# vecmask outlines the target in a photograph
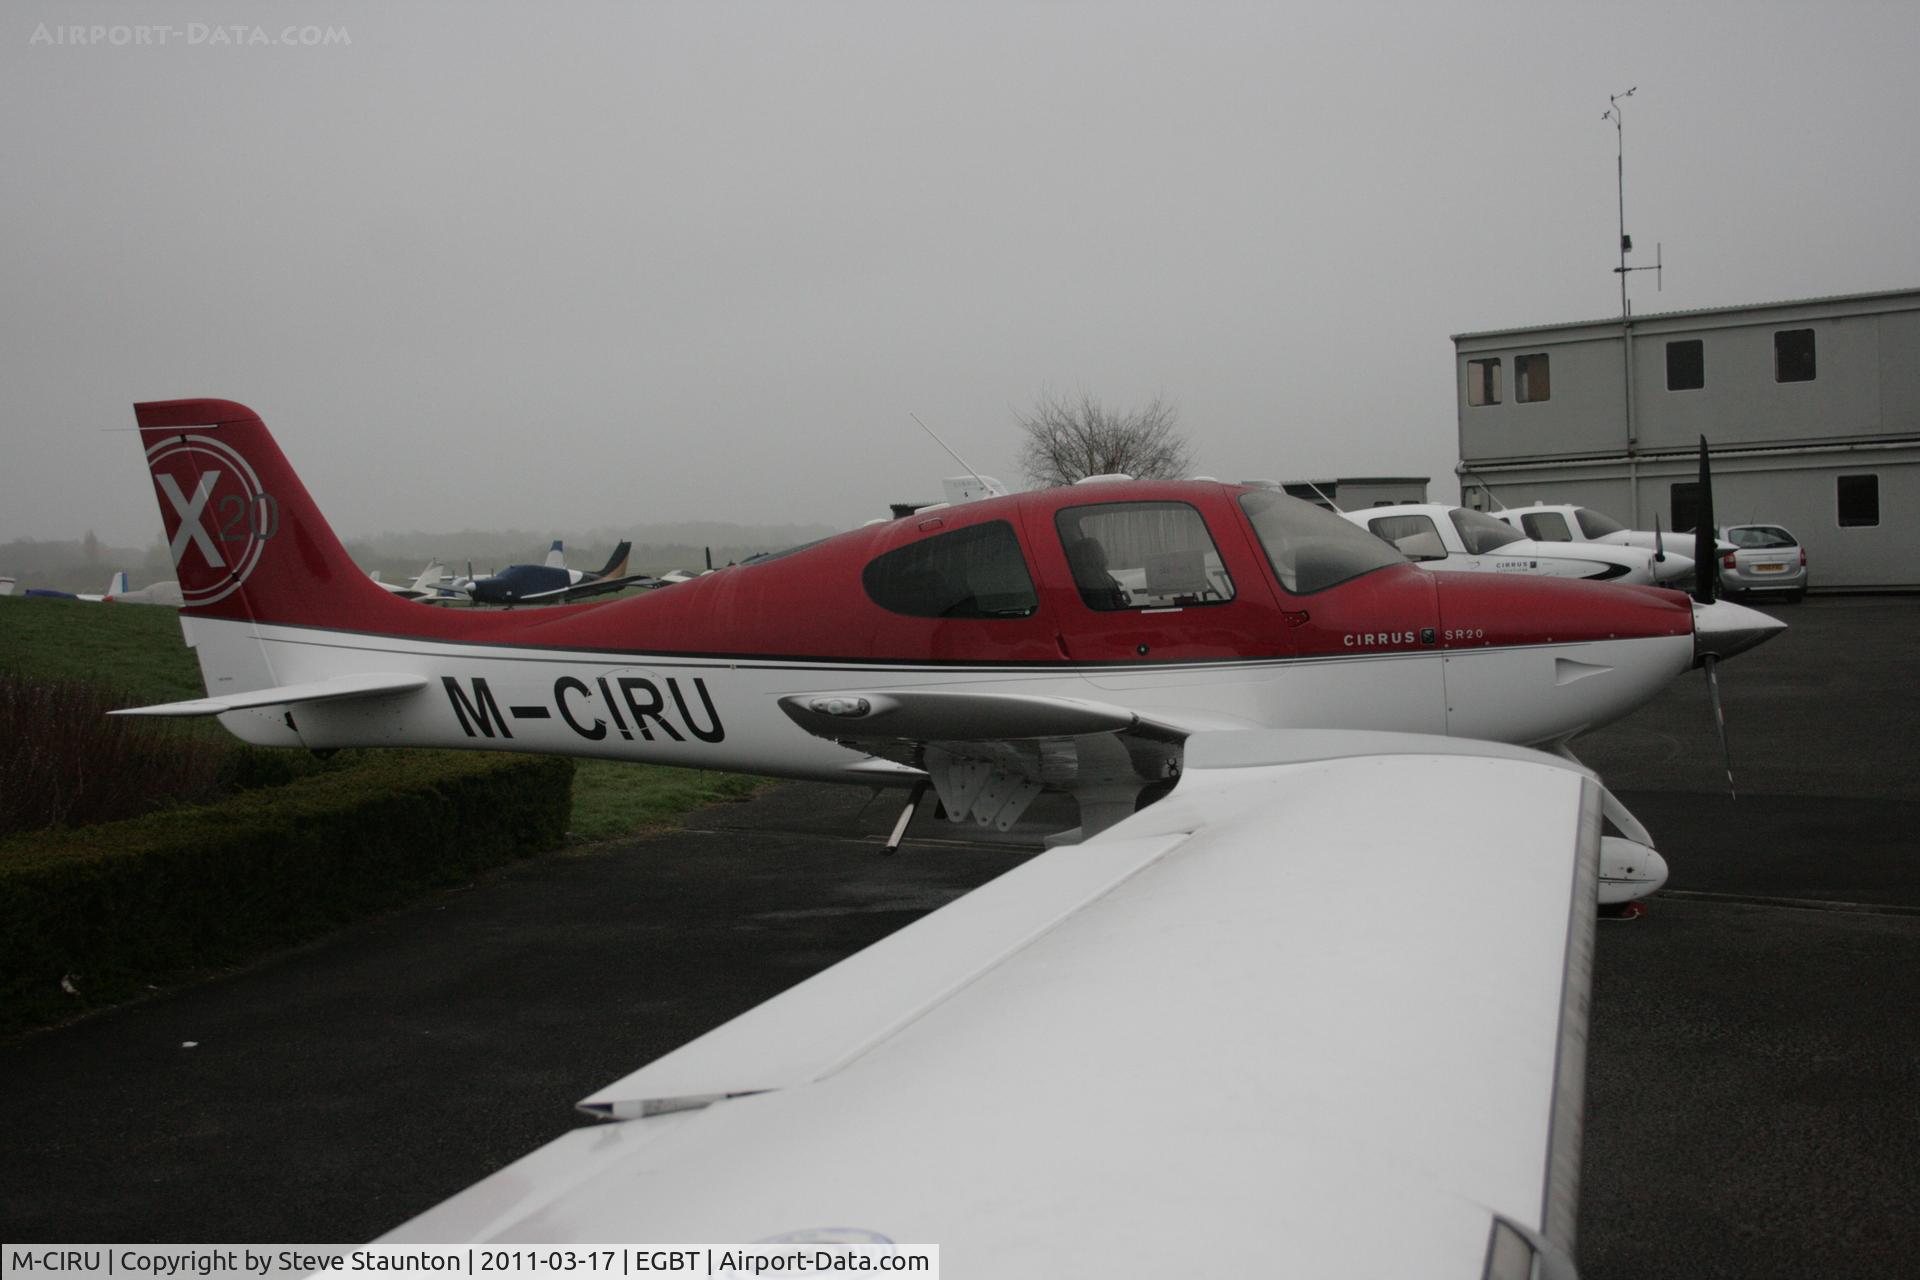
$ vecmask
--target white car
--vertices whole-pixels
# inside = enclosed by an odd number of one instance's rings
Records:
[[[1632,530],[1611,517],[1590,508],[1567,504],[1537,503],[1529,507],[1507,508],[1489,513],[1534,540],[1545,542],[1590,542],[1608,545],[1637,547],[1657,553],[1656,577],[1661,584],[1680,585],[1692,576],[1694,538],[1691,533]],[[1733,549],[1723,542],[1719,549],[1722,553]]]
[[[1656,583],[1654,552],[1644,548],[1577,541],[1544,541],[1527,538],[1517,529],[1488,514],[1442,504],[1402,504],[1343,512],[1345,518],[1381,538],[1425,568],[1447,571],[1513,572],[1648,585]],[[1691,576],[1693,560],[1668,553],[1660,568],[1664,576],[1678,562],[1680,573]]]

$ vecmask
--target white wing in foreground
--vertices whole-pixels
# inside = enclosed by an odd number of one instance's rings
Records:
[[[1183,779],[1166,799],[1081,845],[1055,849],[594,1095],[582,1106],[627,1120],[570,1133],[403,1226],[389,1240],[754,1241],[829,1227],[939,1245],[958,1273],[1000,1277],[1220,1275],[1526,1275],[1538,1249],[1543,1274],[1571,1274],[1600,791],[1587,772],[1533,752],[1426,737],[1340,733],[1211,732],[1189,738]]]

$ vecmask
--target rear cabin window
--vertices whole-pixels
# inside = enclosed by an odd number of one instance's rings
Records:
[[[1030,616],[1037,607],[1037,596],[1015,533],[1007,521],[992,521],[954,531],[936,534],[881,555],[867,565],[861,577],[869,598],[888,611],[918,617],[945,618],[1016,618]]]
[[[1172,502],[1127,502],[1068,508],[1056,513],[1056,526],[1080,598],[1091,609],[1106,611],[1218,604],[1233,600],[1235,588],[1200,513],[1189,504]]]
[[[1292,595],[1311,594],[1389,565],[1405,563],[1403,556],[1387,543],[1343,518],[1312,505],[1271,491],[1256,491],[1242,494],[1239,501],[1281,586]]]
[[[1423,561],[1443,559],[1447,554],[1444,542],[1431,518],[1422,514],[1375,517],[1368,521],[1368,529],[1376,536],[1391,544],[1403,555],[1412,560]]]
[[[1537,541],[1565,542],[1573,540],[1571,532],[1563,515],[1558,512],[1525,513],[1520,517],[1526,536]]]

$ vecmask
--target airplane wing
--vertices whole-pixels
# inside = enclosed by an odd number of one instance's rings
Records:
[[[867,746],[906,745],[932,739],[1030,739],[1125,731],[1172,741],[1184,740],[1191,731],[1173,721],[1150,718],[1123,707],[1094,700],[1048,696],[926,690],[900,690],[798,695],[781,698],[780,706],[799,726],[820,737]]]
[[[542,592],[526,593],[519,597],[520,603],[552,602],[567,601],[620,591],[628,587],[641,585],[658,586],[660,582],[648,575],[629,575],[624,577],[604,579],[591,579]]]
[[[1014,1277],[1216,1275],[1481,1276],[1571,1275],[1600,814],[1593,775],[1534,752],[1413,735],[1216,731],[1189,738],[1185,775],[1168,798],[1081,845],[1054,849],[583,1101],[589,1112],[629,1120],[573,1131],[399,1228],[387,1240],[737,1241],[830,1239],[936,1243],[968,1274]]]
[[[656,587],[663,584],[656,577],[644,574],[633,574],[615,577],[595,579],[577,584],[567,589],[570,599],[614,592],[636,586]]]
[[[1076,698],[955,691],[900,690],[798,695],[779,699],[782,710],[807,732],[883,759],[926,771],[950,818],[1009,829],[1043,788],[1082,789],[1109,784],[1163,784],[1178,775],[1184,740],[1198,726],[1147,716],[1116,705]],[[1094,830],[1132,810],[1131,789],[1121,811],[1093,822]]]
[[[116,716],[191,717],[213,715],[241,709],[387,696],[425,688],[429,682],[425,676],[399,673],[354,675],[171,703],[113,710],[106,714]]]

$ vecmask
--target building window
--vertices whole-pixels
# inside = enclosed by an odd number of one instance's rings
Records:
[[[1879,525],[1878,478],[1876,474],[1842,475],[1837,477],[1837,519],[1840,527],[1870,527]]]
[[[1498,405],[1502,400],[1501,359],[1473,359],[1467,362],[1468,402],[1470,406]]]
[[[1515,356],[1515,377],[1516,401],[1522,403],[1550,400],[1549,356],[1544,353]]]
[[[1814,380],[1816,375],[1814,330],[1810,329],[1796,329],[1776,332],[1774,336],[1776,371],[1776,382],[1797,382]]]
[[[1670,489],[1670,527],[1677,533],[1693,532],[1702,514],[1702,487],[1696,482],[1682,482],[1673,484]]]
[[[1667,387],[1668,391],[1679,391],[1704,388],[1704,347],[1701,339],[1670,342],[1666,345]]]

